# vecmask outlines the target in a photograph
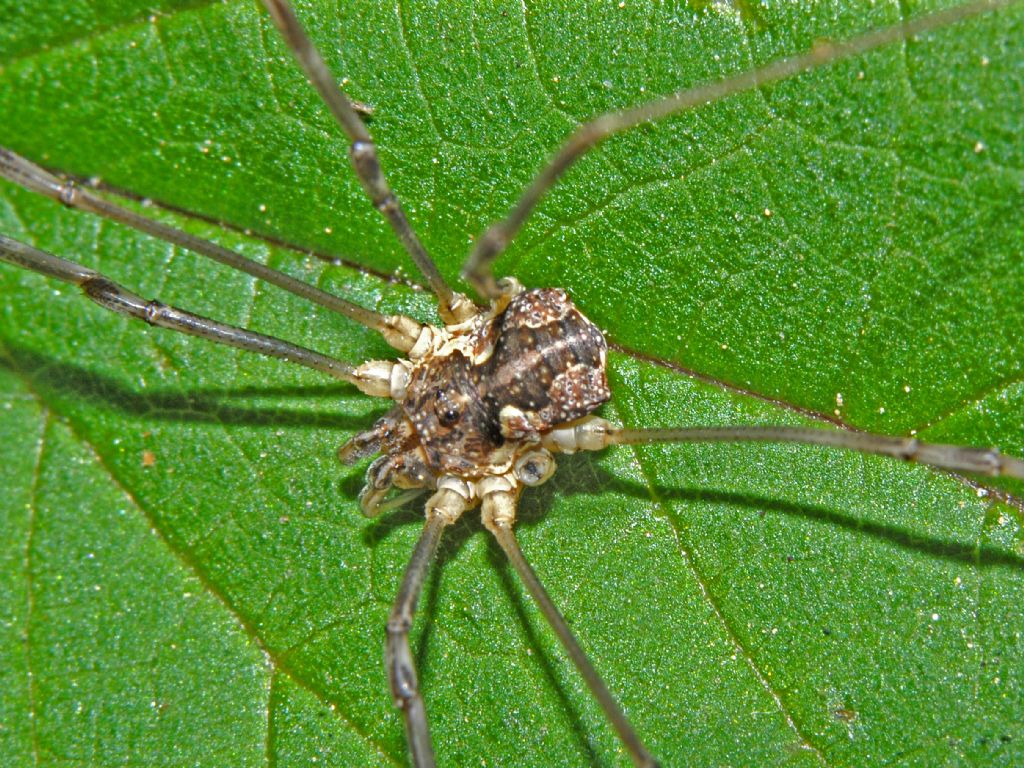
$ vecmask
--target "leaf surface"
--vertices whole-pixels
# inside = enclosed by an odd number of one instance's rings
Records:
[[[363,468],[339,468],[334,449],[382,412],[381,405],[310,373],[113,318],[64,287],[5,266],[0,270],[2,355],[0,570],[0,749],[16,765],[404,765],[401,719],[391,707],[381,661],[382,627],[419,528],[416,505],[371,524],[355,508]],[[577,164],[539,209],[497,268],[531,285],[565,286],[615,344],[606,417],[633,424],[825,423],[1024,452],[1023,315],[1022,11],[1011,8],[617,137]],[[1018,483],[961,478],[878,459],[803,448],[729,445],[628,449],[564,458],[553,482],[523,497],[522,546],[646,742],[665,765],[1015,764],[1024,758],[1024,541]],[[369,306],[433,320],[432,301],[347,166],[347,147],[263,15],[250,2],[68,5],[64,24],[47,4],[22,3],[0,23],[0,143],[65,173],[92,178],[185,212],[149,211]],[[475,234],[502,215],[561,139],[588,117],[899,20],[900,6],[828,5],[811,17],[757,7],[654,8],[634,2],[588,11],[501,4],[388,5],[303,3],[299,12],[351,95],[375,108],[370,124],[388,176],[441,270],[453,281]],[[439,759],[444,765],[609,765],[629,762],[552,637],[472,515],[451,534],[425,595],[414,639]],[[373,334],[184,252],[3,185],[0,231],[103,271],[141,294],[311,346],[348,361],[391,356]]]

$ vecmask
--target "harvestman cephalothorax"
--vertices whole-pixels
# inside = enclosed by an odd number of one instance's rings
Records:
[[[504,234],[479,238],[474,253],[484,254],[466,269],[479,294],[495,302],[496,309],[481,310],[453,293],[421,249],[376,173],[367,132],[309,46],[285,4],[267,3],[294,51],[306,53],[305,67],[353,141],[355,163],[372,198],[390,220],[441,301],[443,317],[469,337],[460,341],[405,317],[397,320],[326,297],[314,297],[358,322],[381,331],[394,346],[414,359],[414,365],[375,364],[355,370],[342,362],[199,320],[199,335],[235,338],[234,345],[275,354],[352,382],[371,394],[402,402],[407,418],[386,416],[375,431],[349,443],[348,456],[372,453],[384,443],[392,449],[370,469],[374,486],[360,496],[366,512],[375,513],[391,504],[391,486],[431,489],[427,525],[389,625],[389,670],[394,694],[404,712],[415,765],[433,764],[426,718],[418,695],[405,631],[432,552],[443,529],[466,510],[482,504],[484,520],[560,633],[635,764],[653,764],[640,738],[573,641],[519,555],[510,522],[521,489],[545,482],[553,468],[550,453],[600,449],[612,443],[698,440],[800,440],[884,453],[952,469],[1021,477],[1024,469],[1016,459],[1000,457],[994,452],[924,446],[912,440],[878,438],[848,431],[745,431],[741,428],[699,431],[623,432],[587,414],[607,398],[602,373],[604,346],[595,329],[578,316],[561,294],[522,291],[514,282],[495,283],[490,276],[487,248],[512,237],[520,222],[507,219]],[[92,296],[108,303],[130,305],[153,321],[197,328],[194,318],[177,316],[140,301],[92,273],[5,238],[3,245],[5,258],[59,278],[85,284]],[[4,158],[5,175],[75,207],[105,206],[85,190],[66,185],[29,161],[9,152]],[[823,45],[805,58],[794,58],[749,77],[720,83],[722,95],[817,67],[849,51]],[[969,6],[901,28],[890,27],[856,40],[858,50],[867,50],[951,23],[986,7]],[[635,115],[610,119],[616,131],[659,115],[661,105]],[[581,150],[605,136],[600,131],[563,158],[574,159]],[[517,388],[517,375],[528,369],[527,383],[538,387]],[[708,91],[692,97],[697,105],[718,94]],[[164,231],[169,240],[182,243],[182,236]],[[261,277],[281,280],[254,267]],[[519,209],[528,214],[532,200]],[[537,358],[538,342],[546,351]]]

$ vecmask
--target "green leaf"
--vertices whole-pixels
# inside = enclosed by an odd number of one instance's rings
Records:
[[[334,449],[383,411],[381,405],[312,374],[115,318],[62,286],[6,266],[1,269],[0,547],[0,751],[11,765],[403,765],[402,721],[390,704],[382,662],[383,624],[420,526],[416,504],[377,523],[360,518],[355,501],[363,470],[339,467]],[[617,137],[581,161],[547,198],[498,267],[532,285],[565,286],[616,345],[606,417],[634,425],[822,422],[1024,452],[1024,296],[1023,13],[1013,7]],[[1019,483],[964,478],[875,458],[794,447],[694,444],[565,457],[553,482],[523,497],[521,544],[632,721],[663,765],[1015,764],[1024,761],[1024,538]],[[148,211],[370,306],[433,319],[432,301],[347,166],[347,146],[254,3],[29,3],[0,12],[0,143],[65,173],[91,178],[187,212]],[[813,15],[756,6],[667,9],[629,0],[586,11],[517,4],[302,4],[299,13],[352,96],[375,107],[370,124],[387,173],[426,245],[452,281],[475,234],[503,214],[561,139],[588,117],[896,21],[907,5],[819,7]],[[439,762],[445,765],[609,765],[629,762],[552,636],[472,514],[452,532],[423,600],[414,639]],[[371,333],[164,244],[4,185],[0,190],[0,231],[101,270],[140,293],[357,361],[390,353]]]

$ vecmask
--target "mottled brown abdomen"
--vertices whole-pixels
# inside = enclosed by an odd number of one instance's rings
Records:
[[[432,471],[474,478],[507,464],[509,443],[535,442],[545,431],[590,413],[610,398],[605,372],[607,347],[601,332],[577,309],[561,289],[536,289],[513,296],[505,310],[466,335],[468,343],[443,355],[430,355],[412,369],[402,408],[415,429]]]

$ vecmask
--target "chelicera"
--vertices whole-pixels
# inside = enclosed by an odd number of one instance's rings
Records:
[[[996,451],[931,444],[867,434],[767,427],[627,429],[592,414],[610,397],[606,375],[607,344],[601,332],[559,288],[526,289],[513,278],[494,279],[490,263],[515,234],[542,195],[577,158],[609,136],[682,109],[778,79],[986,10],[988,3],[970,5],[869,34],[845,44],[828,45],[705,88],[694,89],[624,112],[602,116],[578,130],[533,182],[509,217],[479,237],[464,274],[482,300],[480,305],[448,286],[410,227],[381,170],[370,134],[283,0],[264,2],[300,64],[351,141],[352,162],[372,204],[385,216],[438,299],[443,326],[423,324],[403,315],[382,315],[312,288],[206,241],[149,220],[59,178],[10,151],[0,151],[0,174],[63,204],[107,216],[247,272],[328,307],[380,333],[404,358],[353,366],[290,343],[231,326],[141,298],[101,274],[1,236],[0,259],[78,285],[89,298],[107,308],[161,326],[310,367],[353,384],[366,394],[395,401],[391,411],[339,449],[346,463],[380,453],[369,468],[359,504],[371,517],[426,492],[426,524],[410,561],[387,626],[387,666],[393,699],[404,715],[412,762],[418,768],[435,764],[426,711],[417,680],[409,633],[420,592],[444,531],[469,510],[476,509],[559,638],[636,765],[657,764],[585,654],[519,548],[513,531],[517,502],[524,489],[543,484],[554,472],[556,455],[632,443],[751,440],[807,443],[875,453],[962,471],[1024,478],[1024,463]]]

